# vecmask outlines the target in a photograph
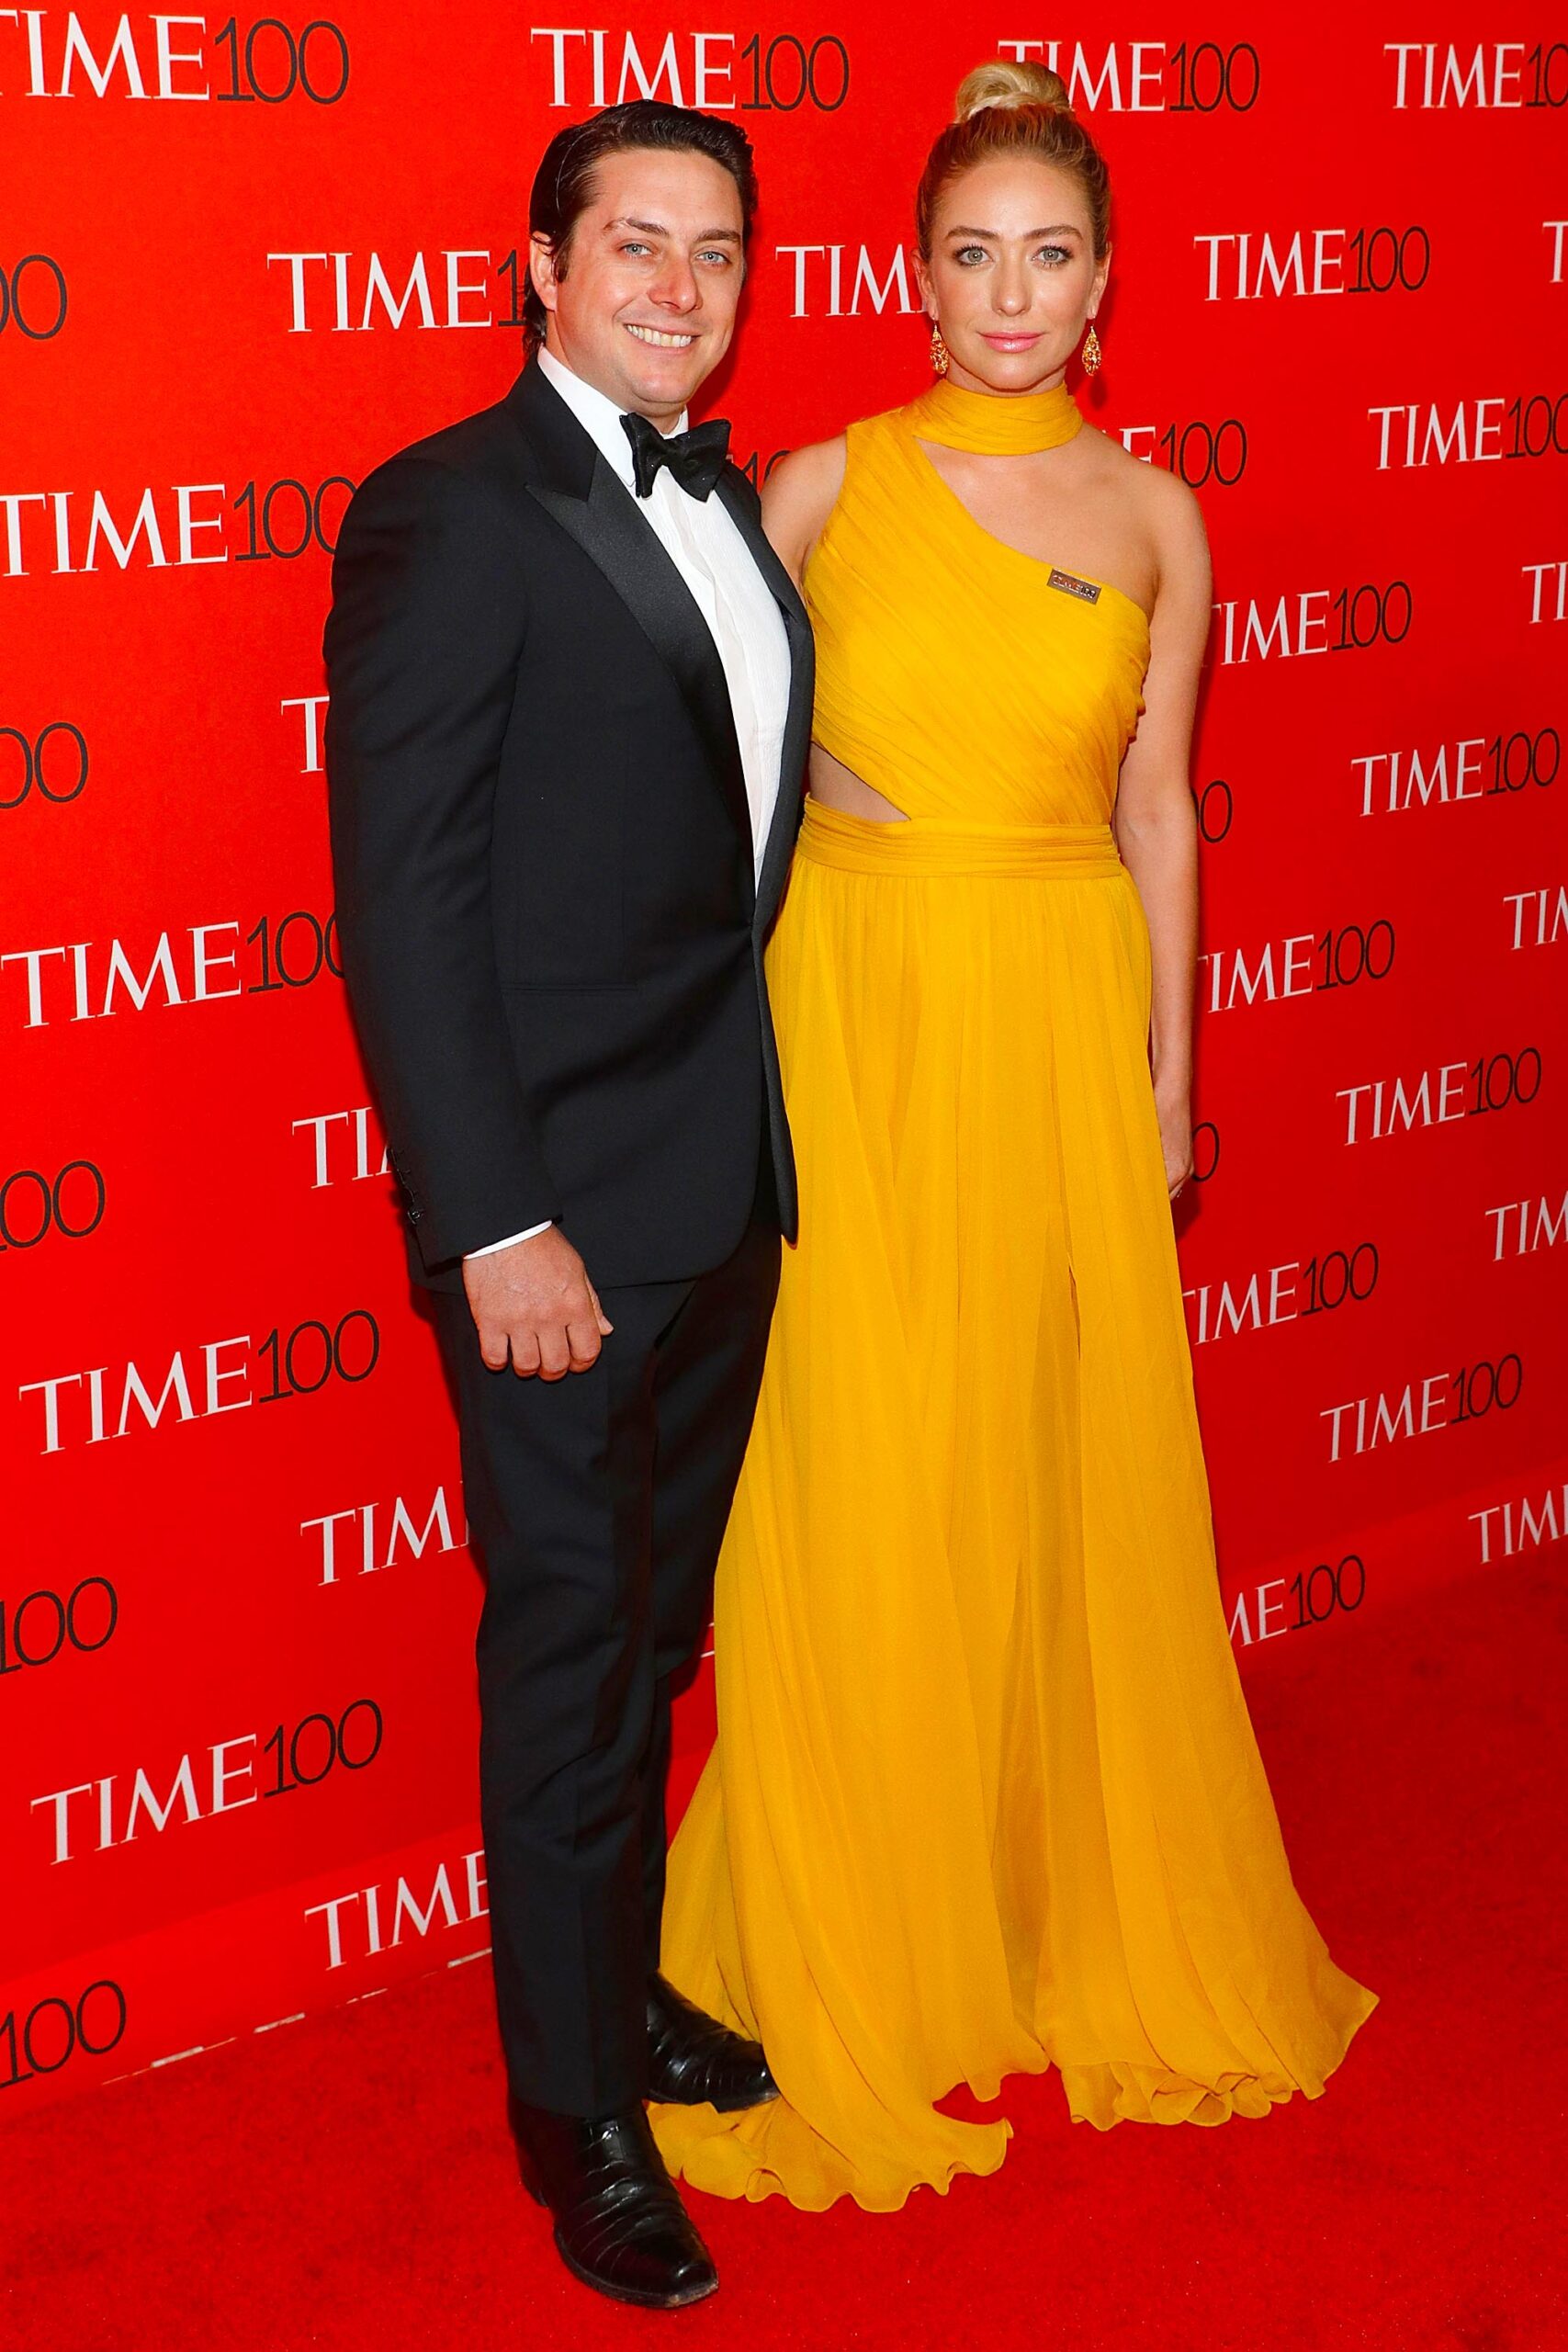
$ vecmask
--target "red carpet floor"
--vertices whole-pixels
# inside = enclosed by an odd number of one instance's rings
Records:
[[[605,2305],[564,2276],[509,2166],[483,1962],[0,2127],[0,2343],[10,2352],[519,2352],[649,2345],[914,2352],[924,2346],[1178,2352],[1286,2346],[1517,2352],[1568,2345],[1563,2254],[1563,1957],[1561,1717],[1568,1611],[1560,1586],[1539,1569],[1475,1581],[1281,1644],[1250,1676],[1249,1693],[1301,1885],[1342,1962],[1383,1996],[1325,2098],[1212,2131],[1070,2127],[1055,2077],[1011,2086],[1002,2104],[1018,2132],[1003,2172],[885,2217],[694,2201],[726,2279],[720,2296],[686,2313],[653,2317]]]

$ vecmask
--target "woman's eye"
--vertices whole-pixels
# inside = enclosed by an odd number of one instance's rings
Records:
[[[1070,258],[1067,250],[1058,245],[1046,245],[1039,250],[1038,257],[1054,266],[1066,262]]]
[[[976,245],[972,245],[958,250],[953,257],[963,266],[968,266],[978,261],[983,261],[987,257],[985,248]]]

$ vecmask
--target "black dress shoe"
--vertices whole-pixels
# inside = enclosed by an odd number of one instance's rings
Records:
[[[555,2215],[555,2245],[568,2267],[581,2282],[614,2299],[648,2308],[673,2309],[705,2299],[719,2286],[716,2268],[664,2166],[641,2105],[592,2120],[560,2116],[512,2098],[509,2108],[524,2186]]]
[[[760,2044],[728,2030],[678,1993],[660,1974],[650,1981],[648,2001],[650,2075],[649,2096],[651,2100],[686,2105],[710,2103],[720,2112],[736,2111],[772,2101],[780,2096]]]

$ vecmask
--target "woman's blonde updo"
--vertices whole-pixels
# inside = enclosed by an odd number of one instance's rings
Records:
[[[997,59],[972,69],[960,84],[954,101],[953,122],[960,125],[987,107],[1043,106],[1064,113],[1072,111],[1066,85],[1055,71],[1034,62]]]
[[[1023,158],[1046,164],[1074,175],[1082,188],[1089,213],[1095,258],[1102,259],[1109,246],[1110,184],[1106,164],[1087,130],[1072,112],[1066,85],[1057,74],[1034,62],[995,60],[971,70],[956,92],[953,119],[933,143],[919,186],[916,201],[917,245],[922,258],[931,258],[932,223],[939,200],[949,185],[969,168],[992,160]]]

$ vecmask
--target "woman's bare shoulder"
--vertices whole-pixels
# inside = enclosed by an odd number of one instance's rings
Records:
[[[775,501],[790,512],[805,506],[820,506],[824,520],[842,486],[847,460],[848,435],[842,432],[829,439],[791,449],[779,458],[768,473],[762,493],[765,506]]]
[[[1139,544],[1153,557],[1157,594],[1162,599],[1174,588],[1179,600],[1184,592],[1206,605],[1210,582],[1210,559],[1202,509],[1193,491],[1168,468],[1132,455],[1119,441],[1104,434],[1098,435],[1097,462],[1103,469],[1100,479],[1125,515]]]
[[[1168,468],[1132,455],[1120,441],[1103,434],[1100,436],[1100,452],[1108,475],[1157,546],[1178,548],[1206,544],[1201,507],[1193,491]]]
[[[770,469],[762,492],[763,523],[774,549],[797,578],[806,559],[825,525],[842,487],[847,459],[847,435],[840,434],[833,438],[787,451]]]

